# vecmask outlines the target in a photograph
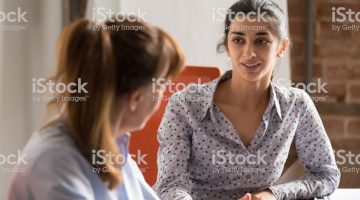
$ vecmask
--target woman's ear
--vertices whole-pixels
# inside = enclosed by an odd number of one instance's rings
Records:
[[[289,39],[287,38],[285,38],[281,43],[278,50],[277,55],[277,57],[283,57],[286,51],[289,46]]]
[[[129,108],[131,112],[135,112],[137,109],[139,105],[142,98],[142,94],[143,94],[140,88],[138,89],[137,89],[129,93],[131,94],[128,95],[129,107]]]

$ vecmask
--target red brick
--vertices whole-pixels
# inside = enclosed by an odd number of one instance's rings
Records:
[[[354,40],[358,40],[359,42],[360,38],[360,31],[352,31],[352,39]]]
[[[336,101],[334,102],[343,102],[345,101],[346,93],[346,84],[344,83],[336,83],[328,82],[328,83],[325,87],[328,93],[324,96],[329,96],[327,97]]]
[[[331,22],[332,20],[332,7],[344,7],[347,9],[351,9],[355,11],[359,11],[360,10],[360,6],[358,2],[352,2],[348,0],[347,1],[343,1],[339,0],[338,2],[334,1],[318,2],[316,5],[316,19],[323,21]]]
[[[355,59],[359,58],[359,43],[352,41],[335,41],[337,40],[331,41],[327,41],[321,40],[323,41],[318,41],[314,46],[314,55],[316,58],[323,59],[335,59],[339,61],[342,59],[344,60],[351,59]]]
[[[348,98],[350,103],[356,102],[360,102],[360,83],[356,84],[351,84],[349,87],[349,92],[348,94],[349,98]]]
[[[337,64],[328,64],[325,68],[325,80],[341,80],[343,81],[347,79],[348,77],[347,67],[345,63],[341,63]]]
[[[360,63],[356,63],[349,65],[348,70],[348,78],[351,80],[359,80],[360,82]],[[359,49],[358,54],[360,51]]]
[[[322,77],[323,75],[323,66],[321,62],[319,61],[315,61],[313,64],[313,77]]]
[[[292,65],[291,72],[293,76],[305,76],[306,72],[306,68],[304,59],[293,59],[291,65]]]
[[[360,136],[360,119],[353,119],[348,122],[348,126],[347,128],[348,130],[348,134],[353,135]]]
[[[316,6],[316,19],[323,21],[330,22],[331,22],[331,18],[332,8],[334,5],[334,3],[330,3],[329,2],[325,3],[318,3]]]
[[[305,20],[290,20],[289,22],[289,26],[290,34],[292,39],[300,39],[305,40],[306,38],[306,24]]]
[[[315,40],[327,40],[331,39],[332,40],[328,42],[340,41],[338,42],[344,41],[344,39],[352,38],[351,37],[351,31],[346,31],[342,30],[338,31],[332,29],[332,26],[335,25],[342,25],[338,23],[326,22],[316,22],[316,29]]]
[[[340,136],[345,134],[345,121],[341,116],[339,117],[333,117],[323,116],[322,119],[324,126],[326,131],[329,136],[329,137],[333,137]]]
[[[304,58],[305,54],[305,42],[302,40],[293,40],[292,43],[291,50],[290,48],[291,53],[291,57],[294,58]]]
[[[289,18],[292,19],[306,19],[306,1],[302,0],[290,0],[292,1],[288,1],[288,8]]]

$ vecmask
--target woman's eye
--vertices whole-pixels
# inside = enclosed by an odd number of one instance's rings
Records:
[[[234,43],[239,44],[244,43],[243,39],[237,38],[236,38],[232,40]]]
[[[257,39],[255,42],[256,44],[265,45],[270,43],[270,41],[266,39]]]

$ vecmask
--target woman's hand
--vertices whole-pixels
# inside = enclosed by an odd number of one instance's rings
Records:
[[[273,194],[270,190],[266,190],[264,191],[263,191],[255,193],[249,194],[251,193],[246,193],[244,196],[239,199],[240,200],[276,200],[275,196]]]
[[[250,193],[246,193],[244,196],[239,199],[240,200],[251,200],[251,194]]]

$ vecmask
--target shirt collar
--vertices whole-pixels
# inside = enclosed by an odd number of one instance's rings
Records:
[[[209,112],[213,120],[213,109],[209,109],[214,107],[214,95],[217,87],[220,82],[230,79],[232,76],[232,70],[228,70],[230,71],[226,71],[223,75],[216,79],[208,83],[208,87],[203,88],[203,93],[206,98],[204,100],[204,105],[202,112],[200,112],[201,116],[200,117],[200,121],[202,121],[206,116]],[[278,97],[276,91],[276,86],[271,81],[270,86],[270,99],[268,108],[265,112],[265,113],[271,110],[271,108],[275,105],[278,116],[282,119],[280,105]]]
[[[275,105],[275,107],[278,115],[280,119],[282,119],[281,108],[280,109],[280,104],[278,96],[276,92],[276,86],[272,81],[270,84],[270,103],[276,104]]]

